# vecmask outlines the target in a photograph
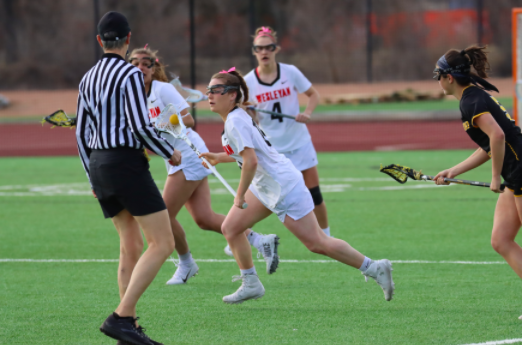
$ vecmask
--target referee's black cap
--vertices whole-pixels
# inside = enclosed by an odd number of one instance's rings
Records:
[[[127,20],[125,16],[120,13],[113,11],[107,13],[103,16],[98,24],[97,29],[102,41],[115,41],[123,39],[127,36],[130,31],[130,27]]]

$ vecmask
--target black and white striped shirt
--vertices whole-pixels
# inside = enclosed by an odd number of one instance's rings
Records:
[[[87,72],[80,83],[77,108],[77,127],[76,134],[79,153],[85,170],[90,181],[89,160],[91,149],[108,149],[122,147],[140,149],[144,147],[167,159],[171,159],[174,149],[166,140],[159,135],[151,124],[148,115],[147,98],[144,87],[143,76],[140,70],[127,62],[119,55],[109,53],[103,55],[100,61]]]

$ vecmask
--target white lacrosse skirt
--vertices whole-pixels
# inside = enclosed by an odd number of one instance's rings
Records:
[[[267,205],[259,195],[259,192],[251,184],[249,189],[254,195],[263,205],[276,214],[280,221],[284,222],[286,216],[288,216],[295,220],[299,220],[314,210],[315,206],[309,190],[306,186],[302,177],[297,184],[284,196],[278,200],[274,207]]]
[[[302,172],[318,165],[317,153],[311,140],[306,144],[295,150],[286,152],[279,152],[290,160],[297,169]]]
[[[181,164],[178,166],[171,166],[167,159],[165,161],[167,170],[169,176],[180,170],[182,170],[185,176],[186,180],[193,181],[198,181],[203,179],[209,175],[211,171],[203,166],[201,160],[185,141],[181,139],[175,139],[168,134],[162,133],[163,137],[167,138],[174,148],[180,151],[182,156]],[[200,135],[192,130],[188,130],[187,137],[201,153],[209,152],[209,151]]]

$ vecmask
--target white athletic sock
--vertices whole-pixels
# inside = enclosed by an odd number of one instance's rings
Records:
[[[193,262],[194,260],[192,256],[190,251],[186,252],[188,253],[182,255],[178,254],[179,260],[181,265],[182,264],[189,264]]]
[[[365,272],[371,264],[373,261],[369,258],[365,256],[364,260],[360,268],[359,269],[360,271]]]
[[[241,274],[242,276],[245,275],[254,275],[258,274],[256,272],[255,266],[252,267],[252,268],[244,270],[240,269]]]
[[[328,228],[322,229],[325,234],[330,237],[330,227],[326,227]]]
[[[261,235],[252,230],[251,230],[250,234],[247,235],[248,240],[251,245],[257,248],[259,240],[261,240]]]

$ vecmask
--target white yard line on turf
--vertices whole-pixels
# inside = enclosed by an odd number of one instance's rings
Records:
[[[42,263],[107,263],[118,262],[118,259],[26,259],[4,258],[0,258],[0,262],[19,262]],[[454,264],[477,265],[492,265],[505,264],[505,261],[440,261],[418,260],[391,260],[392,263],[399,264]],[[337,263],[337,261],[331,260],[303,260],[281,259],[280,262],[285,263]],[[196,262],[209,263],[216,263],[235,262],[235,259],[195,259]],[[256,260],[259,262],[264,262],[264,260]]]
[[[510,339],[495,341],[490,341],[481,343],[465,344],[466,345],[496,345],[509,344],[520,343],[522,342],[522,338],[517,338],[519,339]]]
[[[79,183],[70,183],[43,185],[8,185],[0,186],[0,196],[19,197],[50,196],[93,196],[88,182],[81,182]],[[412,190],[441,187],[431,183],[427,183],[423,181],[413,181],[406,186],[402,185],[359,187],[345,183],[350,182],[354,183],[361,182],[385,182],[394,183],[388,178],[350,178],[330,178],[322,179],[321,190],[325,193],[335,193],[344,192],[350,189],[352,190],[365,191]],[[214,188],[210,190],[213,195],[230,193],[224,188]],[[212,177],[208,182],[213,183],[218,181]],[[157,184],[160,186],[165,182],[157,180]],[[228,182],[239,182],[233,179]]]

